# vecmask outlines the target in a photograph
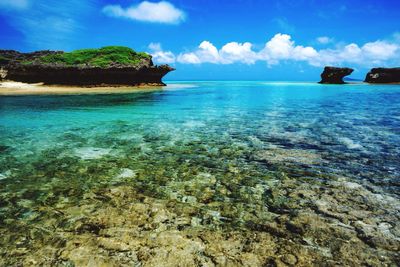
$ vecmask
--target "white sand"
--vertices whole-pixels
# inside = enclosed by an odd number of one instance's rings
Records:
[[[117,87],[90,87],[68,86],[54,86],[44,85],[41,83],[34,84],[30,84],[18,82],[9,81],[5,81],[0,83],[0,95],[37,95],[44,94],[42,95],[57,94],[63,95],[66,94],[92,94],[103,93],[107,94],[116,93],[124,93],[145,91],[152,90],[160,90],[164,87],[158,86],[147,86]]]

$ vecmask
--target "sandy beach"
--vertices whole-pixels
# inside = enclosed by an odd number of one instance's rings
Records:
[[[95,87],[73,86],[67,86],[45,85],[41,83],[34,84],[30,84],[18,82],[10,81],[0,82],[0,96],[9,95],[62,95],[85,94],[102,94],[125,93],[136,92],[152,90],[159,90],[163,88],[160,86],[154,86],[144,85],[131,87],[127,86],[99,86]]]

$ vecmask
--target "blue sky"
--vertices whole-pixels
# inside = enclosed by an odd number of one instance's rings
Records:
[[[340,0],[336,1],[308,0],[195,0],[144,1],[124,0],[0,0],[0,25],[1,49],[14,49],[24,51],[46,49],[71,51],[75,49],[113,45],[122,45],[153,54],[155,63],[168,63],[178,69],[166,77],[171,80],[300,80],[314,81],[318,79],[323,66],[329,65],[354,67],[355,71],[352,77],[363,78],[369,68],[379,66],[400,66],[400,0]]]

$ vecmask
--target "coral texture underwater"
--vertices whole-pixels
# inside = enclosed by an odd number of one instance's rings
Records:
[[[337,86],[304,84],[249,82],[195,82],[170,85],[165,90],[124,94],[49,96],[2,96],[0,103],[0,266],[344,266],[396,266],[400,261],[400,197],[400,87],[393,85],[384,86],[352,85]]]

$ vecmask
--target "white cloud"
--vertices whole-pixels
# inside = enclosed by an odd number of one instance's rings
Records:
[[[257,52],[252,49],[253,45],[249,42],[242,43],[234,42],[230,42],[226,44],[219,50],[211,43],[208,41],[203,41],[195,51],[186,53],[181,53],[178,57],[178,62],[192,64],[206,63],[223,64],[241,63],[248,64],[253,64],[258,61],[265,61],[270,65],[277,64],[282,60],[289,60],[308,61],[318,56],[318,52],[313,47],[295,46],[289,35],[285,34],[276,34],[272,39],[267,42],[262,50]]]
[[[313,66],[334,65],[355,64],[370,67],[370,64],[394,64],[400,61],[400,41],[378,41],[365,43],[361,46],[354,43],[338,46],[334,49],[322,49],[318,50],[313,47],[309,46],[296,45],[289,34],[278,33],[269,40],[260,51],[253,50],[253,45],[249,42],[242,43],[234,42],[226,43],[220,50],[208,41],[203,41],[196,50],[178,54],[177,62],[188,64],[199,64],[203,63],[224,64],[241,63],[248,64],[252,64],[258,61],[264,61],[270,66],[285,61],[303,61]]]
[[[248,42],[244,43],[232,42],[225,44],[219,51],[210,41],[203,41],[198,47],[196,51],[192,52],[184,53],[179,54],[177,59],[179,63],[194,64],[206,63],[223,64],[229,64],[237,62],[248,64],[253,64],[257,59],[257,54],[252,49],[252,44]]]
[[[188,53],[181,53],[178,57],[178,62],[183,63],[191,64],[210,63],[218,64],[221,63],[218,49],[211,43],[208,41],[204,41],[202,42],[201,42],[196,51]]]
[[[360,49],[358,45],[354,43],[352,43],[345,46],[343,47],[345,48],[340,48],[335,51],[333,51],[333,57],[335,57],[339,59],[339,61],[344,61],[348,60],[357,61],[363,57],[363,53],[362,49]]]
[[[225,64],[237,62],[242,62],[248,64],[254,64],[257,59],[257,54],[253,51],[252,50],[252,44],[248,42],[243,43],[231,42],[223,46],[219,52],[220,54],[221,59]]]
[[[396,65],[400,60],[400,40],[396,41],[379,41],[370,42],[360,45],[353,43],[338,46],[334,49],[330,48],[318,50],[310,46],[297,45],[288,34],[278,33],[265,43],[264,47],[259,50],[254,50],[253,45],[249,42],[240,43],[236,42],[230,42],[224,45],[219,49],[209,41],[203,41],[195,50],[181,53],[176,56],[170,51],[163,51],[160,44],[154,43],[149,45],[152,54],[157,62],[168,63],[178,62],[184,64],[199,64],[203,63],[222,64],[231,64],[236,63],[253,64],[259,61],[265,62],[270,66],[283,62],[297,62],[302,61],[314,66],[320,67],[326,65],[336,65],[340,66],[348,64],[354,64],[366,67],[373,67],[370,65]]]
[[[2,8],[6,9],[23,10],[28,8],[30,4],[29,0],[0,0],[0,9]]]
[[[319,55],[317,51],[312,47],[309,47],[297,46],[295,47],[294,47],[291,54],[293,59],[301,61],[311,61],[316,59]]]
[[[219,63],[220,61],[219,53],[216,47],[211,43],[207,41],[203,41],[199,46],[199,48],[197,52],[198,56],[203,62],[215,63]]]
[[[267,57],[264,59],[285,59],[289,58],[291,50],[293,49],[293,45],[294,43],[291,39],[290,35],[277,33],[271,40],[266,43],[265,47],[261,52]]]
[[[176,60],[175,55],[170,51],[163,51],[160,43],[150,43],[148,47],[151,51],[149,53],[153,56],[153,60],[157,63],[162,64],[170,64],[175,62]]]
[[[362,48],[362,49],[365,53],[367,57],[373,58],[377,58],[381,60],[385,60],[390,58],[393,57],[396,51],[400,47],[397,45],[393,44],[382,41],[375,41],[377,42],[373,42],[365,44]]]
[[[232,42],[225,44],[219,51],[210,41],[203,41],[198,47],[197,51],[186,53],[181,53],[178,57],[178,62],[182,63],[195,64],[205,63],[224,64],[229,64],[237,62],[243,62],[241,63],[251,64],[255,63],[257,55],[252,49],[252,44],[247,42],[245,43]]]
[[[290,35],[278,33],[270,40],[266,43],[264,48],[258,53],[260,56],[259,58],[266,61],[269,65],[278,64],[282,60],[308,61],[310,61],[317,57],[318,57],[318,53],[315,49],[311,47],[297,46],[294,41],[292,41]]]
[[[394,62],[399,61],[400,57],[397,52],[400,50],[400,43],[391,43],[384,41],[377,41],[373,42],[369,42],[361,46],[354,43],[349,44],[335,49],[325,49],[318,52],[319,55],[318,60],[309,63],[312,65],[319,66],[329,64],[338,64],[353,63],[364,66],[369,66],[369,68],[371,64],[380,64],[387,65]]]
[[[329,37],[325,36],[320,36],[322,37],[319,37],[316,39],[318,43],[323,44],[328,44],[334,41],[333,40],[333,39]]]
[[[159,23],[174,24],[178,24],[185,20],[185,13],[181,10],[177,8],[167,1],[163,1],[156,3],[146,1],[140,2],[140,4],[126,8],[124,8],[119,5],[108,5],[103,8],[103,11],[106,15],[114,17],[120,17],[135,20],[146,22]]]
[[[195,53],[186,53],[184,54],[180,54],[177,59],[178,61],[178,62],[186,64],[198,64],[202,63],[202,62]]]

